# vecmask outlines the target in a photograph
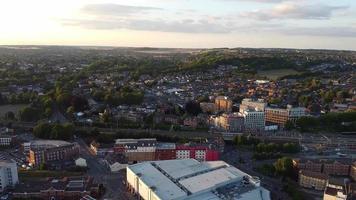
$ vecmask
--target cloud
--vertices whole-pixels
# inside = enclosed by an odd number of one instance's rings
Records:
[[[188,19],[182,20],[166,21],[158,19],[154,20],[142,19],[126,19],[104,20],[88,20],[72,19],[62,20],[62,25],[73,26],[77,26],[85,28],[94,29],[107,29],[111,30],[116,29],[126,29],[144,31],[154,31],[167,32],[190,33],[230,33],[234,28],[230,27],[205,20],[196,20]]]
[[[277,3],[285,1],[289,1],[287,0],[222,0],[225,1],[240,1],[251,2],[266,3]]]
[[[193,15],[187,15],[170,13],[163,9],[154,7],[131,6],[116,4],[90,4],[84,6],[81,10],[81,16],[71,19],[60,19],[62,25],[69,26],[74,26],[92,29],[106,29],[110,30],[119,29],[124,29],[148,31],[172,32],[189,33],[227,33],[232,31],[232,26],[228,26],[218,16],[209,16],[193,13]],[[182,12],[194,12],[191,10],[178,10]],[[162,11],[158,13],[155,11]]]
[[[296,28],[289,28],[280,30],[281,33],[289,35],[295,35],[314,36],[333,37],[349,37],[356,38],[356,28],[354,27],[300,27]]]
[[[318,20],[329,19],[333,15],[335,11],[347,9],[349,6],[332,6],[320,4],[298,4],[290,2],[286,2],[277,5],[271,9],[258,10],[250,12],[245,12],[241,14],[241,16],[252,19],[262,20],[283,19],[311,19]]]
[[[109,4],[88,4],[84,6],[81,10],[81,12],[88,14],[95,15],[107,15],[114,16],[127,15],[139,13],[144,13],[152,11],[156,11],[163,10],[163,9],[155,7],[139,6],[133,6],[117,4],[113,4],[107,3]]]

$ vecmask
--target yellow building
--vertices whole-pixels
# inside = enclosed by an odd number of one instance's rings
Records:
[[[328,180],[328,176],[325,174],[320,173],[316,172],[306,171],[301,170],[299,173],[299,185],[306,188],[311,188],[317,190],[324,190],[326,186]]]
[[[216,96],[215,103],[215,107],[216,111],[221,111],[228,112],[228,113],[232,111],[232,102],[228,97],[224,96],[218,96],[217,98]]]

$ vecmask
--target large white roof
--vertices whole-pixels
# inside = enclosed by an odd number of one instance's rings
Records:
[[[244,174],[236,174],[232,173],[224,168],[220,168],[220,169],[197,175],[190,178],[184,179],[180,181],[181,184],[187,188],[190,192],[195,193],[203,191],[212,188],[224,185],[225,184],[230,183],[234,181],[241,181]]]
[[[185,192],[174,183],[157,169],[152,165],[148,162],[144,162],[146,163],[141,163],[129,166],[128,167],[130,170],[136,174],[141,174],[140,179],[143,182],[149,187],[154,187],[156,195],[160,197],[162,199],[174,199],[183,197],[187,196],[186,192]]]
[[[269,192],[263,188],[252,183],[245,183],[244,177],[252,178],[247,174],[236,168],[222,161],[204,162],[201,163],[193,159],[185,159],[183,160],[176,160],[158,161],[146,162],[128,166],[128,169],[137,175],[144,184],[153,189],[154,193],[162,200],[171,200],[180,199],[199,200],[203,199],[212,200],[219,200],[227,198],[226,193],[228,193],[230,199],[253,200],[269,200]]]

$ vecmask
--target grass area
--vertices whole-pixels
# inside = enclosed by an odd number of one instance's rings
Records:
[[[265,77],[272,80],[275,80],[281,77],[289,75],[297,75],[301,73],[293,69],[278,69],[276,70],[266,70],[258,71],[258,76]]]
[[[20,179],[25,178],[44,178],[51,177],[58,178],[74,176],[82,176],[83,174],[83,172],[74,172],[60,171],[56,171],[38,170],[20,170],[18,174]]]
[[[10,111],[14,113],[16,115],[18,114],[19,110],[20,110],[28,105],[24,104],[20,104],[14,105],[9,104],[7,105],[1,105],[0,108],[0,117],[4,117],[5,114]]]

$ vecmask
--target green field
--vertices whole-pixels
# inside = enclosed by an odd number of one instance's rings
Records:
[[[265,77],[272,80],[275,80],[281,77],[289,75],[296,75],[301,73],[293,69],[279,69],[277,70],[264,70],[258,71],[258,75],[262,77]]]
[[[4,117],[5,113],[9,112],[10,111],[14,113],[15,113],[16,117],[18,113],[22,108],[28,106],[25,104],[12,105],[8,104],[10,105],[1,105],[0,108],[0,118]]]

